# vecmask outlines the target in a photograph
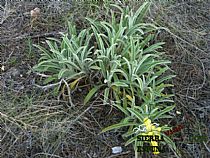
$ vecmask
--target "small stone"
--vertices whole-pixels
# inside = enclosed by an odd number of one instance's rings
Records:
[[[31,12],[30,13],[32,18],[37,18],[40,14],[40,10],[41,12],[40,8],[36,7],[35,9],[31,10]]]
[[[176,111],[176,114],[180,115],[182,113],[180,111]]]
[[[112,154],[118,154],[122,152],[122,147],[118,146],[114,147],[112,149]]]
[[[3,65],[1,68],[2,72],[3,71],[5,70],[5,66]]]

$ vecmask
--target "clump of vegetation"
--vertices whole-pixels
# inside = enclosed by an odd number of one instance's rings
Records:
[[[104,104],[110,104],[115,106],[124,113],[125,117],[120,123],[111,126],[104,129],[103,132],[117,128],[128,126],[128,130],[122,137],[129,138],[125,145],[133,143],[136,156],[138,155],[137,146],[142,146],[145,142],[138,142],[138,135],[162,135],[164,139],[163,145],[167,143],[172,150],[178,153],[174,142],[163,133],[170,128],[166,125],[159,127],[160,120],[173,117],[167,114],[171,110],[176,106],[170,105],[174,101],[170,99],[173,95],[165,93],[164,88],[174,86],[165,82],[173,78],[173,75],[163,75],[170,69],[167,65],[171,62],[163,58],[164,53],[159,51],[163,44],[162,42],[151,44],[156,32],[159,28],[152,24],[144,22],[144,18],[150,5],[147,1],[134,13],[129,7],[123,8],[117,5],[110,4],[110,11],[111,19],[106,21],[94,21],[93,19],[87,18],[90,27],[84,29],[78,33],[75,25],[69,22],[69,34],[62,34],[62,40],[50,38],[46,41],[50,49],[46,49],[38,45],[36,45],[42,52],[39,63],[34,68],[35,71],[42,73],[47,77],[43,82],[49,86],[57,86],[56,91],[62,93],[68,92],[70,103],[73,105],[71,97],[71,91],[77,88],[81,84],[90,84],[91,89],[84,99],[84,104],[87,104],[97,92],[101,92],[104,96],[103,100]],[[151,146],[158,146],[157,141],[151,141]],[[158,151],[153,153],[158,155]],[[114,12],[113,9],[118,10]]]

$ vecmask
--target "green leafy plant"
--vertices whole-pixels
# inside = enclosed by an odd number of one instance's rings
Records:
[[[157,29],[159,29],[152,24],[142,23],[143,18],[149,7],[149,3],[145,3],[134,13],[128,8],[124,10],[118,6],[113,5],[121,11],[120,21],[117,21],[113,12],[111,12],[113,18],[108,22],[99,22],[88,19],[91,23],[91,27],[94,33],[95,38],[98,44],[96,53],[98,58],[97,63],[97,68],[101,73],[104,80],[103,87],[107,87],[104,90],[104,102],[109,98],[115,101],[114,105],[124,113],[126,117],[118,124],[113,125],[104,129],[103,132],[114,129],[127,126],[129,127],[128,132],[123,136],[128,137],[132,137],[127,141],[126,145],[133,143],[135,151],[137,151],[137,136],[145,133],[147,134],[152,131],[147,131],[139,130],[142,132],[137,132],[134,130],[140,126],[144,125],[144,120],[148,117],[151,121],[155,121],[166,118],[171,118],[171,116],[166,114],[174,108],[174,106],[168,106],[168,103],[173,102],[170,97],[174,95],[164,94],[164,88],[174,86],[170,84],[164,84],[164,82],[171,79],[175,75],[170,75],[164,76],[163,74],[170,69],[167,65],[170,61],[161,59],[164,53],[158,51],[164,43],[157,43],[150,45],[150,43],[154,37],[152,33]],[[167,142],[172,150],[179,153],[175,145],[163,132],[171,128],[162,125],[160,134],[163,135],[165,142]],[[89,92],[93,95],[100,88],[93,87],[94,91]],[[88,95],[89,99],[90,95]]]
[[[128,91],[129,96],[127,95],[130,99],[134,94],[134,90],[136,95],[141,95],[140,92],[144,93],[145,84],[152,84],[153,80],[157,79],[160,75],[169,69],[166,65],[171,62],[169,61],[157,59],[163,54],[156,50],[163,47],[160,46],[164,43],[157,43],[150,46],[148,44],[153,38],[152,31],[159,29],[151,24],[142,23],[142,20],[146,12],[149,7],[149,3],[144,3],[134,14],[128,7],[124,10],[118,6],[112,5],[117,8],[121,11],[120,18],[118,22],[115,17],[115,15],[111,10],[112,17],[109,22],[101,21],[103,22],[98,22],[91,19],[87,20],[91,22],[91,27],[94,33],[95,38],[98,44],[95,53],[97,57],[96,62],[97,66],[95,68],[101,72],[105,83],[100,83],[108,85],[104,92],[104,100],[109,97],[110,93],[115,93],[114,96],[118,95],[114,92],[120,92],[120,88],[121,89]],[[158,79],[155,84],[158,85],[163,79]],[[158,69],[159,66],[159,71],[155,72],[153,69]],[[167,79],[169,79],[174,76],[167,76]],[[142,91],[139,91],[139,86],[141,86],[140,89]]]
[[[148,105],[140,106],[136,106],[134,102],[134,106],[131,108],[127,108],[127,115],[120,123],[112,125],[102,130],[102,133],[110,130],[122,128],[120,127],[129,127],[127,132],[122,136],[125,138],[129,138],[125,144],[126,146],[132,143],[133,144],[136,155],[137,158],[138,156],[138,146],[143,146],[144,141],[140,141],[139,142],[138,137],[142,135],[151,136],[159,135],[163,136],[164,140],[165,141],[160,143],[164,145],[168,144],[167,145],[177,154],[180,155],[180,154],[175,144],[169,137],[164,134],[164,130],[165,131],[172,129],[166,125],[159,127],[159,125],[156,121],[165,118],[172,118],[171,116],[166,114],[168,112],[172,110],[175,106],[170,106],[160,109],[157,107],[154,109],[150,110]],[[159,146],[156,141],[150,142],[157,144],[154,146]],[[149,124],[145,121],[147,120],[151,121],[150,122]],[[154,152],[154,154],[159,154],[159,152]],[[151,123],[152,121],[153,123],[152,125]],[[145,143],[147,142],[146,140]]]
[[[125,117],[120,123],[105,128],[102,132],[123,127],[128,127],[128,131],[123,136],[127,140],[126,145],[133,144],[137,157],[138,135],[154,135],[156,134],[164,136],[164,140],[174,152],[179,154],[173,141],[163,133],[170,128],[165,125],[160,127],[151,122],[159,122],[163,119],[173,117],[167,114],[176,106],[169,106],[174,101],[170,98],[174,95],[167,94],[164,90],[173,86],[172,84],[165,83],[175,75],[165,75],[165,71],[170,71],[169,65],[170,61],[163,59],[164,53],[159,51],[164,43],[160,42],[152,44],[156,32],[159,28],[150,23],[144,23],[144,18],[150,6],[150,2],[145,2],[138,10],[134,12],[129,7],[123,8],[114,4],[110,4],[108,10],[110,11],[111,19],[107,21],[96,21],[87,17],[90,27],[82,30],[78,34],[75,26],[69,23],[69,34],[62,34],[62,41],[51,38],[46,41],[50,49],[49,51],[43,47],[35,45],[43,52],[39,62],[34,68],[37,72],[47,74],[47,78],[44,83],[46,84],[63,81],[65,84],[62,89],[62,92],[66,88],[70,96],[70,90],[76,87],[75,85],[82,79],[88,80],[91,86],[91,89],[84,99],[84,104],[87,104],[97,92],[101,92],[105,104],[110,103],[115,106],[124,113]],[[151,142],[152,146],[158,142]],[[139,145],[143,145],[142,141]],[[95,74],[93,77],[91,74]],[[94,81],[94,84],[90,83]]]
[[[80,80],[84,78],[88,78],[91,72],[91,67],[94,62],[92,58],[92,51],[94,47],[89,47],[92,34],[90,33],[90,29],[83,29],[78,35],[74,24],[69,23],[69,34],[62,34],[62,39],[61,41],[54,38],[49,38],[46,42],[50,49],[49,51],[40,45],[34,45],[41,50],[42,54],[38,64],[34,66],[34,70],[40,73],[44,73],[47,78],[44,80],[44,84],[47,84],[57,82],[62,83],[59,81],[64,81],[65,85],[62,89],[63,94],[66,88],[69,92],[69,81],[70,83],[70,87],[72,90]],[[56,87],[59,89],[60,85]],[[67,93],[70,95],[70,92]]]
[[[39,48],[42,52],[39,64],[34,67],[34,70],[41,72],[55,74],[47,78],[49,79],[44,83],[47,83],[51,81],[56,81],[62,78],[67,79],[73,79],[87,75],[90,71],[90,67],[93,61],[91,58],[92,51],[93,47],[89,48],[88,46],[91,38],[91,33],[90,35],[89,30],[84,30],[82,31],[77,35],[75,26],[70,25],[69,28],[70,36],[70,40],[67,34],[63,34],[62,41],[60,41],[56,39],[50,38],[46,41],[50,49],[50,51],[47,50],[43,47],[36,45],[35,46]]]

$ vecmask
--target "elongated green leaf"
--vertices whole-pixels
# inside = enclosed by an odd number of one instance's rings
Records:
[[[138,25],[135,25],[127,30],[126,33],[127,36],[131,36],[137,34],[139,32],[141,36],[142,34],[143,36],[144,32],[143,30],[139,28],[140,24],[136,24]]]
[[[64,73],[68,72],[68,71],[71,71],[69,69],[61,69],[58,75],[58,79],[60,79],[64,77]],[[72,72],[72,71],[71,72]]]
[[[128,85],[126,83],[118,81],[119,82],[115,82],[111,84],[111,86],[124,87],[128,87]]]
[[[106,104],[109,98],[109,94],[110,90],[111,89],[107,88],[104,90],[104,104]]]
[[[167,80],[169,80],[177,76],[175,75],[170,75],[163,77],[160,79],[156,81],[156,85],[158,85],[162,83]]]
[[[141,71],[142,64],[149,58],[154,57],[158,57],[154,54],[145,54],[147,55],[143,56],[143,58],[139,61],[138,66],[135,71],[135,75],[140,69]]]
[[[116,103],[112,104],[115,106],[127,116],[129,116],[129,113],[126,108],[123,107],[125,106],[121,106],[122,101],[120,99],[118,95],[120,93],[118,92],[113,91],[114,96],[116,100]]]
[[[82,71],[78,73],[73,72],[75,73],[72,73],[66,74],[66,78],[68,78],[65,80],[70,80],[80,78],[78,77],[83,77],[81,78],[86,77],[84,72]]]
[[[179,150],[177,148],[175,144],[169,137],[162,133],[160,134],[163,135],[164,140],[169,146],[173,151],[174,149],[174,153],[175,151],[177,155],[181,156],[181,154]]]
[[[125,123],[120,123],[112,125],[103,129],[100,133],[103,133],[111,130],[116,129],[123,127],[130,126],[136,126],[139,124],[131,122],[127,122]]]
[[[154,35],[150,34],[139,44],[139,45],[142,50],[147,44],[148,46],[149,41],[153,39]]]
[[[142,6],[141,4],[141,6],[136,12],[134,15],[135,21],[134,21],[135,23],[137,19],[139,23],[140,22],[141,22],[144,17],[146,14],[149,8],[151,3],[149,2],[144,2]]]
[[[138,69],[138,74],[140,75],[149,71],[158,65],[163,65],[171,63],[170,61],[160,60],[154,61],[156,60],[147,60],[141,65],[141,69]],[[159,76],[158,74],[157,76]]]
[[[46,39],[53,41],[57,42],[57,43],[61,44],[61,41],[55,38],[49,37]]]
[[[173,106],[169,106],[164,109],[165,110],[157,111],[153,114],[155,115],[151,115],[153,116],[153,120],[156,120],[157,119],[164,114],[174,109],[175,108],[174,104]]]
[[[122,135],[122,137],[126,137],[125,138],[135,134],[136,131],[134,130],[130,130],[132,131],[129,131]]]
[[[168,70],[170,70],[170,68],[169,67],[165,65],[165,67],[162,67],[162,68],[158,66],[155,67],[160,69],[158,70],[160,71],[155,72],[155,74],[153,75],[159,76],[164,73]]]
[[[128,76],[124,70],[122,69],[115,69],[111,71],[114,73],[120,73],[124,76],[126,80],[128,80]]]
[[[47,56],[47,59],[52,59],[53,57],[51,53],[46,49],[43,47],[42,46],[33,44],[33,46],[34,46],[44,53],[45,54],[42,54]]]
[[[115,103],[114,106],[115,106],[120,110],[126,115],[129,116],[129,114],[127,110],[123,107],[122,107],[120,103]]]
[[[122,14],[124,12],[123,8],[122,8],[119,6],[115,4],[111,4],[109,5],[117,8],[121,11]],[[109,7],[109,9],[110,9],[110,8]]]
[[[62,60],[64,61],[60,61],[59,63],[68,64],[71,66],[73,67],[71,68],[74,68],[76,70],[81,71],[81,68],[73,62],[69,60]]]
[[[103,85],[98,85],[100,86],[96,86],[90,90],[88,94],[86,96],[84,100],[84,105],[86,105],[90,100],[93,96]]]
[[[90,69],[97,70],[101,70],[101,67],[94,65],[90,67]]]
[[[165,42],[160,42],[155,44],[154,44],[150,46],[144,50],[144,53],[148,53],[153,52],[157,49],[162,48],[161,44],[162,46],[164,43]]]
[[[136,142],[138,138],[136,137],[138,136],[136,136],[131,138],[125,143],[125,147],[126,146],[134,142],[135,140]]]
[[[139,119],[140,122],[143,122],[144,118],[141,113],[139,113],[136,109],[128,108],[128,109],[131,113],[132,114],[138,119]]]

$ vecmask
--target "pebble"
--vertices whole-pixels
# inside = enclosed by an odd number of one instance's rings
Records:
[[[122,152],[122,147],[118,146],[114,147],[112,149],[112,154],[118,154]]]

